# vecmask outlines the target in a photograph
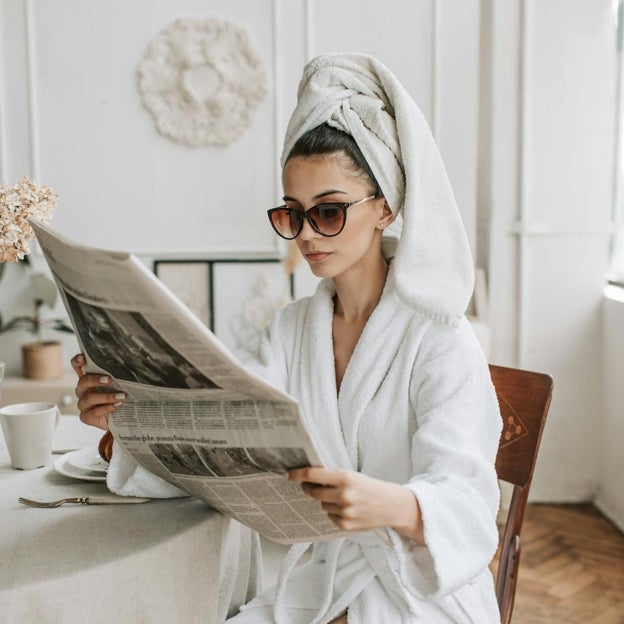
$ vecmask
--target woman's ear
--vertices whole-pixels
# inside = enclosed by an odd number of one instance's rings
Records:
[[[384,197],[383,202],[383,208],[382,215],[380,220],[380,224],[383,224],[383,227],[386,227],[392,223],[394,219],[394,216],[388,204],[386,199]]]

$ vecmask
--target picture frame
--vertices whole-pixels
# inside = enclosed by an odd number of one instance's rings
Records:
[[[294,298],[295,290],[295,274],[288,275],[280,258],[220,258],[193,260],[153,260],[153,273],[232,351],[243,355],[256,352],[263,329],[281,306]]]
[[[287,275],[283,263],[277,259],[216,260],[212,265],[213,305],[214,333],[232,350],[240,355],[257,352],[260,338],[264,329],[280,307],[294,298],[294,277]]]
[[[212,274],[210,262],[201,260],[155,260],[153,264],[153,272],[198,318],[204,324],[211,329],[213,328],[212,303]]]

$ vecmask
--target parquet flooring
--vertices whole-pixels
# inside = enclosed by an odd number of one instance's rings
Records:
[[[513,624],[624,624],[624,535],[591,505],[542,505],[530,504],[527,508],[522,534],[522,552],[515,606],[512,620]]]

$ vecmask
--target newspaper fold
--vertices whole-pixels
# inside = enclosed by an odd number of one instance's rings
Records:
[[[299,485],[286,479],[288,468],[322,464],[296,401],[243,367],[216,337],[131,253],[95,249],[67,240],[49,226],[30,221],[57,285],[87,362],[87,372],[109,374],[113,379],[112,387],[127,394],[125,405],[110,415],[109,426],[115,438],[144,468],[280,544],[331,539],[343,534],[328,518],[318,502],[303,493]]]

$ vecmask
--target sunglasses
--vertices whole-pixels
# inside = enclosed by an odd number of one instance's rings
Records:
[[[347,209],[378,197],[373,195],[362,199],[347,203],[339,203],[335,202],[318,204],[305,211],[285,206],[276,207],[267,211],[270,222],[276,233],[284,239],[291,240],[297,237],[303,229],[304,220],[307,220],[311,227],[319,234],[326,237],[334,237],[341,233],[345,226],[347,215]]]

